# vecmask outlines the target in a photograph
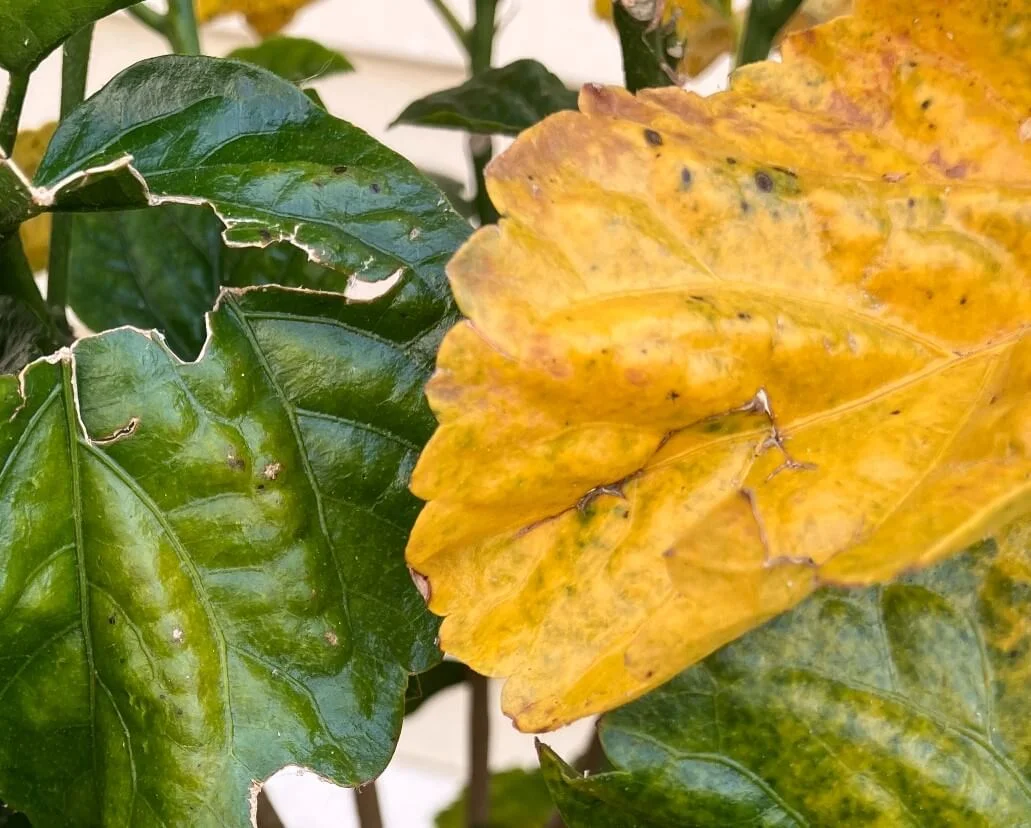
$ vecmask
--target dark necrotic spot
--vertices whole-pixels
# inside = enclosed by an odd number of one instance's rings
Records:
[[[736,158],[727,156],[726,160],[727,164],[731,165],[735,165],[737,162]]]
[[[901,414],[901,410],[900,409],[896,409],[892,411],[891,410],[891,415],[897,415]]]
[[[743,213],[749,212],[750,206],[747,201],[743,200],[740,203],[740,207]]]
[[[348,166],[344,165],[338,165],[333,168],[333,172],[337,174],[343,174],[348,172]]]
[[[961,305],[965,305],[967,302],[967,298],[966,296],[962,296],[959,301],[960,306]]]
[[[268,230],[264,229],[259,229],[259,235],[262,240],[267,242],[271,240],[271,234]]]
[[[661,146],[663,143],[663,138],[657,131],[650,129],[644,129],[644,136],[647,143],[653,146]]]
[[[750,320],[751,318],[750,314],[746,312],[738,312],[737,317],[739,320],[746,321]]]
[[[380,185],[376,183],[372,183],[374,184],[371,184],[370,188],[372,192],[378,194],[380,191]]]
[[[932,99],[925,99],[921,104],[921,109],[926,110],[930,107],[932,103]]]
[[[687,167],[682,168],[680,177],[681,179],[681,189],[687,189],[691,186],[692,180],[692,173]]]
[[[915,205],[915,199],[910,197],[907,201],[907,206],[912,209]]]
[[[757,187],[763,192],[769,193],[773,190],[774,184],[770,175],[763,171],[760,171],[755,174],[754,179]]]

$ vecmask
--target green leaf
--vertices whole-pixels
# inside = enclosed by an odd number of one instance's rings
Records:
[[[197,356],[206,336],[203,317],[218,296],[220,286],[239,287],[274,284],[343,293],[349,284],[347,274],[309,262],[304,252],[285,243],[264,248],[226,248],[221,239],[222,224],[209,209],[175,204],[121,212],[80,214],[74,217],[70,262],[70,304],[82,321],[94,331],[125,325],[161,331],[176,354],[190,359]],[[440,297],[423,291],[422,302],[439,303]],[[438,267],[432,271],[433,278],[443,282],[443,273]],[[435,313],[432,306],[419,308],[419,313]],[[450,247],[436,251],[443,260]]]
[[[451,687],[464,683],[469,675],[469,670],[464,664],[454,661],[442,661],[430,670],[420,675],[413,675],[410,679],[405,701],[405,716],[410,715],[420,708],[424,703],[438,693]]]
[[[826,590],[784,616],[727,647],[644,698],[604,717],[601,727],[603,746],[617,771],[582,780],[546,751],[541,756],[548,783],[570,827],[683,826],[692,828],[838,826],[963,826],[967,828],[1031,825],[1031,737],[1028,680],[1031,675],[1031,525],[1023,525],[944,564],[882,587],[854,591]]]
[[[229,58],[247,62],[266,69],[295,84],[301,84],[334,74],[352,72],[354,67],[343,55],[315,41],[305,38],[276,35],[268,38],[255,46],[238,48],[229,54]]]
[[[5,806],[3,802],[0,802],[0,828],[31,828],[30,824],[24,815],[10,810]]]
[[[276,288],[226,292],[210,318],[211,340],[197,363],[181,364],[158,339],[127,328],[83,340],[50,360],[35,362],[21,378],[0,377],[0,797],[42,826],[247,826],[249,786],[289,763],[307,766],[339,783],[356,784],[375,777],[387,763],[400,729],[409,675],[437,662],[436,622],[409,578],[402,551],[420,504],[407,490],[408,473],[435,423],[422,392],[437,341],[456,316],[442,276],[431,282],[412,281],[376,303],[354,304],[336,296]]]
[[[492,774],[489,785],[490,821],[484,828],[544,828],[555,810],[541,772],[514,769]],[[464,788],[459,799],[437,815],[435,822],[436,828],[464,828],[467,824],[466,814],[468,803],[468,790]]]
[[[36,188],[58,209],[120,209],[171,202],[212,205],[226,225],[224,237],[231,246],[264,246],[284,240],[305,251],[312,260],[372,282],[411,272],[420,280],[435,274],[470,230],[439,191],[408,162],[355,127],[330,116],[295,87],[267,71],[240,62],[175,55],[146,60],[125,70],[60,124],[36,174]]]
[[[12,297],[0,295],[0,374],[15,373],[27,364],[50,350],[51,343],[47,329],[37,316],[22,302]]]
[[[445,174],[424,171],[425,175],[444,193],[455,210],[466,219],[472,219],[476,214],[476,208],[475,203],[465,197],[466,184]]]
[[[28,72],[66,39],[87,24],[133,4],[139,0],[75,0],[71,2],[55,2],[51,0],[4,0],[0,6],[0,68],[13,72]]]
[[[504,67],[490,69],[472,78],[460,86],[434,93],[410,104],[393,123],[402,124],[455,128],[475,133],[516,135],[553,113],[577,108],[577,93],[567,88],[560,79],[535,60],[523,59]]]

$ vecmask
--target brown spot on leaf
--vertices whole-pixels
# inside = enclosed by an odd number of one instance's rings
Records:
[[[644,129],[644,136],[647,143],[652,146],[663,146],[663,139],[660,133],[651,129]]]
[[[773,191],[774,183],[771,177],[765,171],[760,171],[755,174],[754,178],[756,185],[760,191],[768,193]]]
[[[282,463],[275,461],[266,465],[263,470],[263,475],[265,479],[272,481],[276,480],[282,470]]]

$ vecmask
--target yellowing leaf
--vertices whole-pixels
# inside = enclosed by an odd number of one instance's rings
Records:
[[[279,31],[289,24],[298,10],[309,4],[314,0],[196,0],[196,14],[199,22],[206,22],[218,16],[235,13],[242,13],[249,24],[257,33],[266,36]]]
[[[35,130],[23,130],[19,134],[14,147],[13,160],[30,179],[34,174],[49,142],[57,126],[56,122],[51,122]],[[48,263],[51,222],[50,214],[42,214],[20,225],[19,230],[26,255],[33,270],[41,270],[46,268]]]
[[[581,113],[556,114],[527,132],[489,170],[490,195],[505,219],[476,233],[449,266],[453,290],[467,318],[447,335],[427,394],[441,425],[414,470],[413,491],[428,502],[409,541],[408,563],[428,578],[431,609],[444,616],[441,646],[481,672],[507,678],[503,706],[523,730],[541,730],[627,702],[747,630],[798,602],[822,583],[872,584],[943,558],[1031,510],[1031,64],[1031,0],[865,0],[855,14],[788,38],[782,64],[761,62],[736,73],[732,91],[705,99],[671,87],[638,95],[589,85],[581,94]]]

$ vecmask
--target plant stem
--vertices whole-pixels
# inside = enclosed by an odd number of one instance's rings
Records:
[[[496,27],[496,16],[498,0],[475,0],[475,14],[473,27],[468,34],[467,47],[470,74],[474,77],[491,68]],[[496,222],[499,216],[488,195],[485,182],[485,170],[493,155],[493,142],[490,137],[473,135],[469,137],[468,147],[473,166],[475,182],[475,194],[473,199],[479,221],[481,226]]]
[[[18,127],[29,81],[30,74],[26,73],[10,73],[9,78],[9,84],[2,115],[0,119],[0,148],[7,156],[11,154],[18,131]]]
[[[801,0],[752,0],[741,39],[737,59],[737,67],[767,59],[777,36],[801,4]]]
[[[470,770],[467,819],[467,828],[487,828],[490,817],[489,783],[490,779],[489,760],[489,680],[469,669],[469,683],[471,694],[470,719]]]
[[[167,35],[173,49],[176,53],[190,55],[197,55],[201,53],[193,0],[169,0],[169,5],[167,19]]]
[[[622,56],[625,84],[628,90],[635,93],[641,89],[676,85],[676,81],[667,67],[664,44],[665,36],[663,26],[658,26],[653,30],[649,31],[650,22],[636,20],[619,1],[615,0],[613,4],[613,19],[619,36]]]
[[[375,781],[355,789],[355,800],[360,828],[383,828],[383,824]]]
[[[33,273],[27,259],[18,233],[14,233],[6,238],[0,239],[0,295],[7,295],[19,300],[35,314],[45,326],[54,345],[62,344],[66,338],[57,328],[50,314],[35,282]]]
[[[47,283],[47,304],[58,325],[66,329],[65,308],[67,304],[70,250],[73,217],[69,214],[56,213],[52,220]],[[84,99],[93,32],[92,23],[78,31],[65,42],[62,58],[62,81],[60,107],[60,119],[66,118]]]
[[[447,26],[464,50],[468,51],[469,32],[467,32],[459,20],[445,0],[430,0],[431,5],[433,5]]]
[[[154,11],[142,3],[136,5],[127,7],[126,11],[137,19],[137,20],[163,37],[168,38],[168,28],[166,16]]]

